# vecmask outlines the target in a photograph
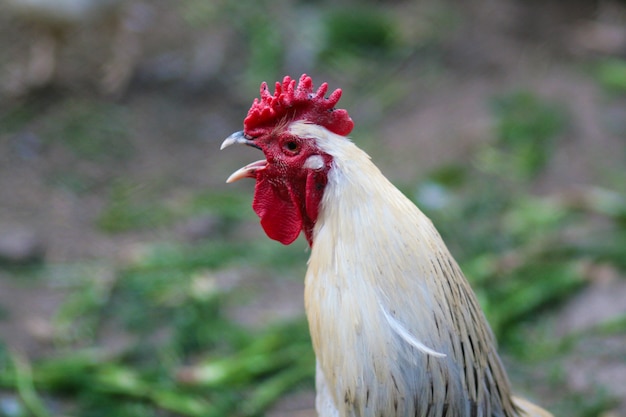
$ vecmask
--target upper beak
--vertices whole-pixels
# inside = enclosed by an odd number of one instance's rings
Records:
[[[239,131],[232,134],[224,140],[221,145],[220,150],[222,150],[234,144],[243,144],[259,148],[252,140],[247,138],[243,131]]]
[[[243,178],[255,178],[256,172],[265,168],[267,163],[266,160],[260,160],[249,164],[233,173],[225,182],[230,183]],[[258,149],[262,149],[252,140],[247,138],[243,131],[234,133],[224,140],[219,150],[221,150],[234,144],[242,144],[254,147]]]

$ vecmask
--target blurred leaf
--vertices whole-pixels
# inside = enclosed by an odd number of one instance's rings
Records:
[[[387,56],[391,53],[396,45],[396,35],[393,22],[389,19],[383,11],[367,7],[354,8],[330,12],[325,22],[326,41],[321,53],[322,61],[343,56],[376,56],[380,57]]]
[[[503,218],[503,224],[506,232],[511,234],[511,236],[528,241],[539,239],[543,236],[551,233],[558,228],[563,225],[564,221],[571,212],[557,202],[546,199],[542,199],[528,196],[522,196],[514,201],[509,209],[505,214]]]
[[[163,206],[142,202],[140,197],[141,191],[141,187],[129,183],[118,181],[111,188],[108,205],[105,207],[97,220],[98,227],[102,230],[111,233],[118,233],[137,229],[154,228],[165,223],[172,218],[171,213]]]
[[[249,44],[249,58],[246,73],[246,78],[255,88],[260,80],[272,80],[276,78],[276,74],[280,73],[283,62],[284,48],[284,43],[280,29],[280,25],[273,24],[270,20],[265,20],[264,15],[258,15],[257,18],[250,21],[248,30]]]
[[[45,103],[34,101],[27,101],[27,102],[17,105],[9,107],[6,112],[0,113],[0,133],[14,133],[19,130],[24,129],[28,124],[32,122],[44,111]]]
[[[493,172],[511,178],[531,178],[538,174],[547,164],[555,147],[555,141],[566,125],[565,111],[561,105],[544,101],[533,94],[525,91],[520,91],[495,98],[492,103],[493,112],[496,119],[495,134],[496,138],[493,146],[485,148],[479,155],[479,166],[489,172]]]
[[[194,214],[203,213],[210,213],[218,216],[228,222],[233,222],[255,218],[254,212],[250,209],[251,203],[251,197],[240,192],[218,192],[211,190],[212,191],[196,194],[190,205],[190,212]]]
[[[608,91],[618,93],[626,93],[626,60],[615,58],[603,61],[599,64],[597,70],[597,76],[602,86],[606,88]]]
[[[78,157],[98,161],[114,159],[121,160],[129,158],[134,150],[129,138],[128,129],[128,122],[124,108],[112,104],[75,100],[66,102],[45,119],[47,127],[44,136],[49,144],[62,143]]]
[[[433,181],[450,188],[457,188],[466,183],[468,175],[467,169],[459,164],[452,165],[445,165],[437,168],[429,174],[429,178]]]
[[[21,399],[28,410],[36,417],[47,417],[51,415],[46,408],[43,401],[40,397],[33,382],[33,376],[30,363],[23,357],[13,353],[12,358],[14,363],[15,375],[15,381],[16,387]]]
[[[508,276],[501,276],[501,282],[494,282],[490,292],[489,321],[495,333],[500,335],[500,340],[506,343],[506,338],[517,331],[520,324],[542,308],[555,305],[581,287],[585,283],[577,265],[567,262],[549,261],[538,259],[533,263],[525,264],[514,271]]]

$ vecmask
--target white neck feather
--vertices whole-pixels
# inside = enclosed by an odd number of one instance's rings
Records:
[[[509,386],[494,349],[492,336],[469,285],[429,219],[407,198],[383,176],[366,154],[345,137],[336,135],[322,127],[296,121],[289,130],[297,136],[314,138],[318,147],[333,158],[313,235],[313,243],[305,284],[305,302],[313,342],[324,387],[317,389],[330,394],[340,416],[379,416],[382,409],[384,416],[414,415],[415,411],[440,406],[453,400],[458,403],[447,405],[465,409],[475,404],[490,410],[489,390],[495,387],[484,385],[484,380],[503,384],[499,387],[505,393]]]

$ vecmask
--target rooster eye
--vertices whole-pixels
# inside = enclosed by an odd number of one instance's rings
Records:
[[[290,141],[285,142],[284,147],[284,148],[290,152],[297,152],[299,149],[299,144],[295,141],[292,140]]]

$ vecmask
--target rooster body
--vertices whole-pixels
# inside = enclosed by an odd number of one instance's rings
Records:
[[[317,362],[316,379],[316,407],[320,417],[497,416],[551,416],[542,409],[512,396],[509,382],[496,351],[494,338],[470,286],[429,219],[407,198],[383,176],[367,155],[342,134],[353,126],[342,126],[340,121],[324,119],[335,110],[326,101],[320,110],[321,124],[290,100],[284,100],[278,107],[262,87],[266,107],[292,109],[292,120],[278,117],[277,126],[256,137],[255,125],[264,125],[263,109],[256,111],[264,102],[255,102],[246,120],[244,133],[232,136],[223,144],[242,143],[261,148],[268,160],[253,163],[233,174],[229,181],[245,177],[257,178],[254,206],[268,235],[284,243],[291,243],[296,225],[303,230],[312,248],[305,283],[305,306]],[[297,89],[290,79],[277,86],[276,100],[282,93],[305,99],[324,101],[325,83],[315,95],[310,90],[310,78],[303,76]],[[327,101],[337,103],[336,90]]]
[[[467,282],[430,221],[396,188],[391,184],[371,162],[367,155],[346,139],[321,128],[300,123],[291,126],[291,132],[299,136],[312,135],[321,149],[333,155],[334,166],[329,172],[328,181],[313,235],[313,244],[305,284],[306,309],[320,373],[318,391],[327,394],[332,401],[322,398],[317,399],[321,415],[362,416],[383,416],[446,415],[447,409],[458,410],[454,415],[514,415],[510,397],[498,395],[496,380],[505,394],[509,392],[508,382],[493,346],[493,338]],[[322,411],[323,404],[339,405],[341,412]]]

